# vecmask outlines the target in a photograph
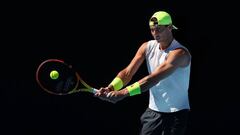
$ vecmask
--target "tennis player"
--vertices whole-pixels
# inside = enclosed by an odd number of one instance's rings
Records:
[[[176,40],[173,35],[172,30],[177,29],[177,27],[173,25],[171,15],[164,11],[158,11],[153,14],[149,21],[150,30],[154,39],[142,44],[136,53],[129,65],[118,73],[109,86],[100,89],[100,91],[95,95],[110,102],[115,103],[129,96],[135,96],[144,92],[149,91],[149,103],[148,107],[141,117],[142,128],[140,135],[183,135],[185,134],[188,121],[189,110],[190,110],[188,94],[190,75],[191,55],[187,48],[185,47]],[[126,86],[130,81],[141,65],[146,60],[149,73],[150,74],[130,85]]]

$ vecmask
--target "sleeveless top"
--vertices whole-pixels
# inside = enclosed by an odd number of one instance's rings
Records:
[[[161,80],[154,86],[149,89],[149,95],[150,93],[149,102],[149,108],[156,111],[161,112],[175,112],[184,109],[190,109],[188,96],[188,92],[190,75],[190,70],[191,62],[185,67],[180,67],[175,70],[172,74],[165,78]],[[158,42],[155,40],[150,40],[147,45],[146,54],[145,52],[146,57],[146,61],[149,74],[150,73],[152,73],[159,65],[165,61],[169,53],[170,52],[178,48],[182,48],[187,51],[189,50],[174,39],[170,45],[169,47],[164,50],[160,50],[160,46]]]

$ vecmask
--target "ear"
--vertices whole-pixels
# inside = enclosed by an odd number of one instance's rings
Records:
[[[173,27],[173,25],[169,25],[167,28],[170,30],[168,31],[172,31]]]

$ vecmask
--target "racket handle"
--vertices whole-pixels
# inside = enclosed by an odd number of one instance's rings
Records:
[[[93,92],[92,90],[93,94],[94,94],[98,92],[100,90],[93,88]]]

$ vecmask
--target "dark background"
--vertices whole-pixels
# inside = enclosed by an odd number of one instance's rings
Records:
[[[140,45],[144,42],[152,39],[148,26],[148,20],[155,11],[162,10],[168,11],[172,16],[173,22],[179,29],[173,32],[176,39],[190,50],[192,57],[192,64],[189,94],[191,109],[191,116],[188,131],[188,135],[225,134],[231,134],[237,126],[233,123],[238,120],[237,95],[232,93],[238,89],[234,87],[233,77],[237,77],[237,73],[232,74],[236,66],[236,61],[231,59],[238,55],[234,52],[233,34],[229,31],[234,27],[233,21],[227,26],[225,22],[232,16],[232,12],[226,9],[228,5],[222,7],[203,1],[186,2],[178,1],[138,1],[134,2],[120,1],[110,1],[106,2],[98,1],[87,1],[75,3],[42,3],[7,3],[3,11],[3,30],[1,50],[1,126],[2,132],[25,134],[69,134],[91,135],[96,134],[119,135],[137,135],[141,127],[139,118],[148,105],[148,93],[128,98],[116,104],[105,102],[98,99],[87,93],[82,93],[65,96],[56,96],[50,95],[40,89],[35,80],[35,72],[39,64],[47,58],[58,58],[67,60],[78,69],[85,81],[89,84],[97,88],[108,85],[120,70],[128,65]],[[130,83],[134,82],[148,74],[145,62]]]

